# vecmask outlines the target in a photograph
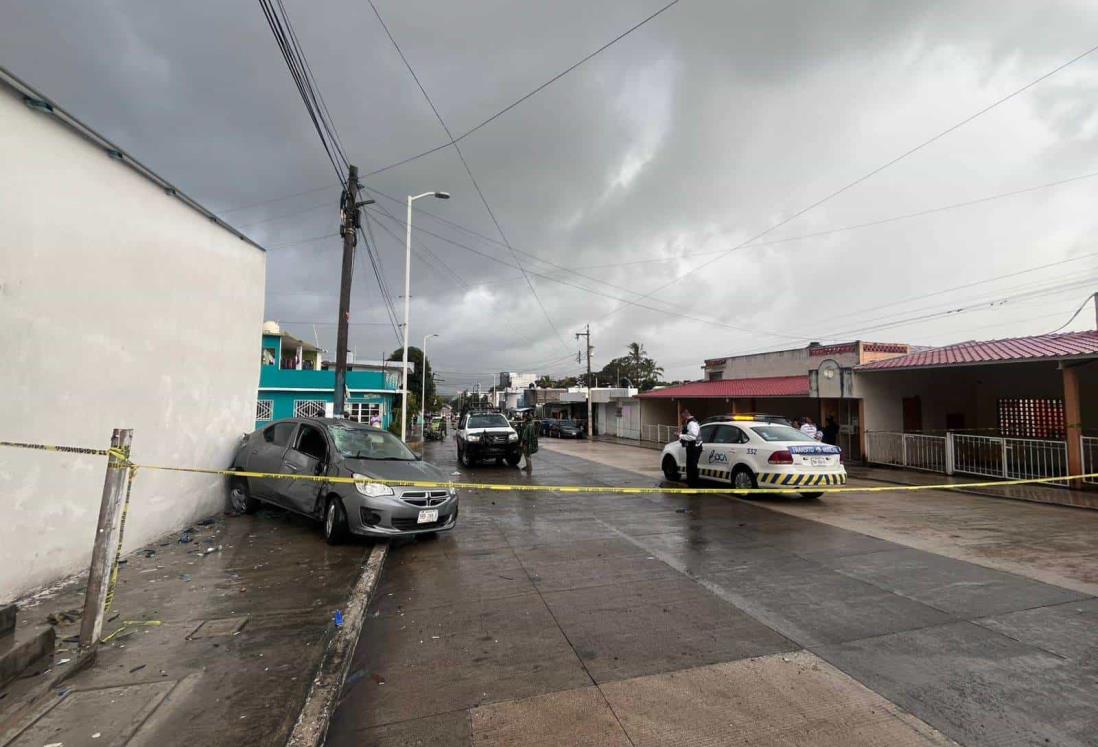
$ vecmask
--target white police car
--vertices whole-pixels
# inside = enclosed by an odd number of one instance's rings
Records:
[[[822,443],[787,425],[748,418],[732,416],[724,420],[707,422],[700,427],[700,439],[703,445],[699,463],[699,476],[712,480],[730,483],[733,488],[742,489],[773,487],[790,488],[845,485],[847,478],[839,447]],[[677,440],[663,447],[661,458],[662,471],[670,481],[685,477],[686,459],[685,448]],[[802,493],[803,497],[814,498],[823,493],[808,491]]]

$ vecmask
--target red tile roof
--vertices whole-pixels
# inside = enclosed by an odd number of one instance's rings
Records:
[[[642,398],[660,398],[665,399],[758,397],[809,396],[809,379],[807,375],[694,382],[646,392],[638,395]]]
[[[970,341],[944,347],[934,348],[859,366],[858,371],[871,370],[961,366],[989,363],[1014,362],[1094,356],[1098,356],[1098,331],[1085,331],[986,341]]]

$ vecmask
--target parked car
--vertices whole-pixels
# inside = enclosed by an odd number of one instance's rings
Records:
[[[737,490],[769,486],[787,488],[844,485],[847,478],[839,447],[820,443],[790,426],[759,420],[727,420],[703,424],[700,429],[700,438],[703,445],[699,465],[700,477],[729,484]],[[661,455],[661,467],[668,480],[678,480],[685,472],[686,458],[685,449],[678,440],[665,445]],[[816,498],[823,494],[809,490],[801,493],[805,498]]]
[[[561,419],[550,419],[545,429],[545,435],[558,438],[584,438],[584,431],[579,425],[570,419],[563,418]]]
[[[521,460],[521,451],[518,432],[514,429],[503,415],[497,412],[470,412],[463,415],[459,422],[455,437],[457,444],[457,456],[459,463],[467,467],[472,467],[480,460],[493,458],[500,464],[505,461],[511,466],[517,466]]]
[[[388,486],[376,480],[448,482],[446,474],[409,450],[397,437],[383,430],[344,419],[296,418],[276,421],[246,436],[233,459],[234,470],[277,474],[355,478],[353,483],[267,478],[235,477],[230,479],[229,496],[232,508],[241,513],[251,513],[262,503],[269,503],[322,521],[326,541],[335,545],[349,536],[388,537],[434,533],[454,528],[459,512],[459,497],[455,489]]]

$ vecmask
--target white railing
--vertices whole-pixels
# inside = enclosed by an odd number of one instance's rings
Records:
[[[1008,479],[1025,479],[1066,476],[1068,472],[1067,442],[1056,440],[1025,439],[963,434],[951,434],[953,445],[953,468],[955,472]]]
[[[645,424],[641,425],[640,440],[645,441],[649,441],[664,444],[668,443],[676,438],[680,430],[675,426],[656,424]]]
[[[947,472],[946,453],[946,437],[917,434],[886,432],[867,432],[867,460],[872,462],[928,471]]]
[[[1098,472],[1098,437],[1081,436],[1081,446],[1083,473],[1090,474]],[[1088,478],[1083,481],[1089,484],[1098,484],[1098,478]]]
[[[1068,474],[1067,441],[1013,438],[955,433],[947,433],[943,436],[892,432],[871,432],[866,434],[868,462],[950,474],[958,473],[1006,479],[1024,479],[1062,477]],[[1083,446],[1085,472],[1088,464],[1098,470],[1098,438],[1084,437]]]

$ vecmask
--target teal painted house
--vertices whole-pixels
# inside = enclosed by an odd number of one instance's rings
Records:
[[[261,352],[261,364],[256,413],[256,428],[261,428],[272,420],[293,417],[318,417],[333,416],[335,374],[334,365],[323,360],[323,351],[280,330],[277,324],[269,322],[264,325]],[[388,428],[395,408],[400,407],[401,362],[360,361],[348,363],[346,407],[350,419],[366,423],[380,423],[381,427]]]

